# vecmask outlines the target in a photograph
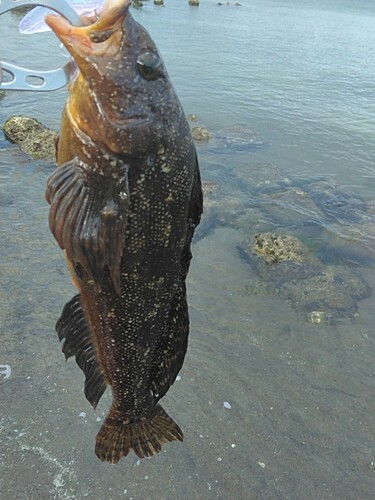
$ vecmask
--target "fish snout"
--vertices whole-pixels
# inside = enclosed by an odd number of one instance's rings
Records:
[[[80,16],[83,26],[77,27],[72,25],[67,19],[62,16],[51,14],[47,15],[45,20],[46,24],[50,27],[68,50],[79,65],[79,57],[100,54],[112,55],[109,49],[118,48],[120,44],[120,40],[110,40],[114,34],[118,34],[117,38],[122,37],[122,27],[132,1],[130,0],[106,0],[100,14],[93,16]]]

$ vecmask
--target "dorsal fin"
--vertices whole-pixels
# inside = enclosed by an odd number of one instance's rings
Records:
[[[76,295],[65,305],[60,318],[56,324],[56,331],[60,341],[64,341],[62,350],[65,355],[66,359],[74,355],[77,363],[84,373],[86,378],[84,390],[86,398],[95,409],[106,388],[106,384],[104,376],[98,362],[95,350],[80,301],[80,296]]]

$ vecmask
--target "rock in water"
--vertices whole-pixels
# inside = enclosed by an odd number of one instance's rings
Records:
[[[37,159],[52,158],[55,153],[54,142],[57,134],[55,131],[51,130],[35,119],[27,116],[12,116],[7,119],[3,126],[3,130],[5,135],[9,141],[18,144],[22,150],[32,158]]]
[[[196,152],[187,121],[156,47],[148,34],[130,15],[130,0],[107,0],[99,17],[83,28],[72,27],[64,17],[49,15],[46,20],[77,63],[79,73],[69,88],[69,96],[63,113],[61,133],[57,145],[57,169],[49,180],[46,195],[50,206],[50,228],[60,246],[65,252],[73,281],[80,292],[65,307],[56,327],[66,357],[73,356],[86,375],[85,394],[92,406],[96,406],[107,385],[111,385],[113,396],[112,406],[96,438],[96,454],[101,460],[115,463],[132,449],[141,458],[158,453],[165,442],[183,439],[182,431],[158,403],[173,383],[182,365],[187,347],[189,324],[185,284],[191,257],[190,247],[193,234],[202,213],[202,192]]]

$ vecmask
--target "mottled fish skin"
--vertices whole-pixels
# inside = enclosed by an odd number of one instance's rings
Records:
[[[187,347],[189,324],[185,283],[191,257],[190,247],[193,234],[202,213],[202,194],[197,157],[187,121],[158,52],[148,33],[129,14],[130,0],[106,1],[97,22],[82,28],[75,28],[59,16],[47,16],[47,22],[70,52],[81,71],[69,87],[69,96],[63,114],[61,131],[56,147],[57,169],[49,180],[46,195],[50,206],[50,228],[61,248],[65,251],[72,278],[79,292],[65,307],[56,328],[66,357],[73,356],[86,375],[85,393],[88,400],[95,407],[107,385],[111,385],[113,397],[111,409],[97,436],[96,453],[101,460],[115,463],[132,449],[142,458],[159,452],[163,443],[183,439],[182,431],[158,403],[174,381],[182,365]]]

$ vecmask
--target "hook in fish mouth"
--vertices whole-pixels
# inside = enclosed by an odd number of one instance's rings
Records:
[[[100,13],[95,12],[94,16],[81,16],[83,26],[79,27],[73,26],[68,20],[61,16],[50,14],[46,16],[45,22],[55,33],[74,58],[79,52],[86,55],[97,54],[108,49],[108,45],[101,45],[120,29],[131,5],[131,0],[106,0]]]

